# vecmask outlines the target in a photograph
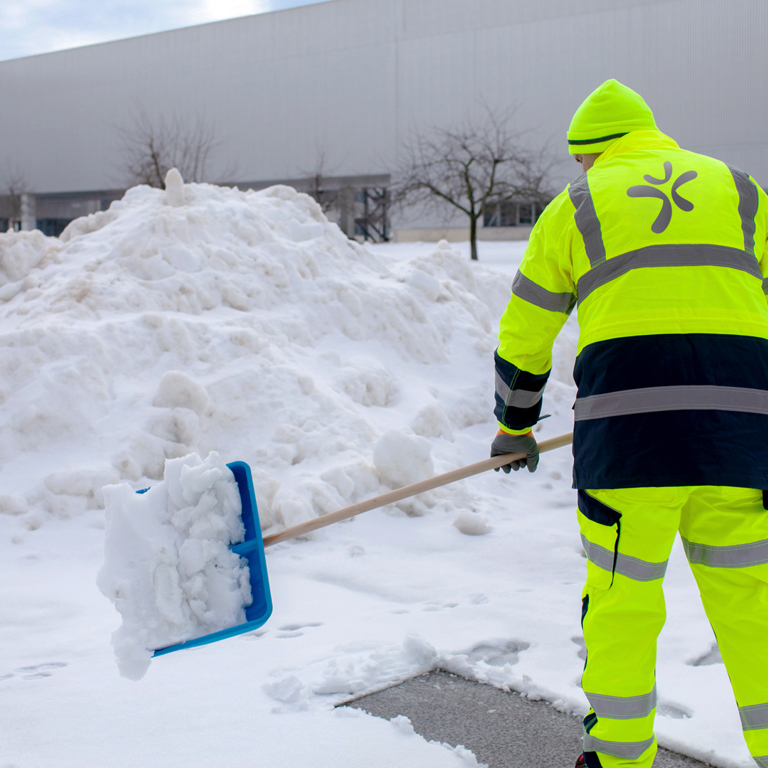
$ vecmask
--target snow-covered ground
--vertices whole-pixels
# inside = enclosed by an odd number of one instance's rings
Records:
[[[470,263],[466,245],[430,244],[362,246],[348,242],[309,199],[283,186],[256,193],[177,183],[166,192],[137,187],[107,211],[74,222],[58,241],[33,232],[0,236],[0,768],[203,767],[218,765],[439,768],[477,765],[472,753],[423,740],[402,717],[389,723],[334,704],[437,667],[550,701],[563,710],[585,712],[588,706],[579,685],[583,654],[579,622],[584,563],[575,518],[569,449],[546,454],[536,473],[488,473],[270,548],[266,553],[275,614],[260,631],[156,659],[138,683],[120,677],[110,641],[121,620],[95,583],[104,559],[104,485],[119,483],[142,489],[162,481],[165,459],[216,451],[226,461],[244,460],[252,466],[263,529],[267,534],[411,481],[483,459],[494,434],[492,357],[498,323],[525,243],[481,243],[479,264]],[[665,583],[669,617],[658,648],[659,743],[720,766],[749,766],[737,711],[681,548],[676,546]],[[557,343],[540,439],[571,431],[576,321],[570,320]]]

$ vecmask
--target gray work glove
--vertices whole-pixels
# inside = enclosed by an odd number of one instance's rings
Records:
[[[539,459],[539,452],[537,443],[531,434],[513,435],[500,431],[496,436],[491,447],[491,457],[514,453],[523,453],[527,454],[526,458],[514,461],[500,468],[508,475],[510,468],[516,471],[521,467],[528,467],[529,472],[535,472]],[[498,467],[494,470],[498,472]]]

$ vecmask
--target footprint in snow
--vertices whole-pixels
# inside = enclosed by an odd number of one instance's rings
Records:
[[[571,638],[571,641],[575,644],[580,647],[577,655],[581,660],[586,661],[587,657],[587,652],[584,638],[581,636],[576,636]]]
[[[443,602],[435,601],[427,604],[422,610],[428,612],[434,612],[442,610],[448,608],[448,609],[457,607],[459,603],[451,602]]]
[[[716,664],[722,664],[723,660],[717,644],[714,644],[709,651],[700,657],[687,663],[691,666],[704,666]]]
[[[482,661],[491,666],[498,667],[517,664],[519,660],[519,653],[528,649],[531,645],[525,641],[510,640],[498,643],[486,643],[475,646],[468,654],[468,661],[473,662]]]
[[[23,679],[27,680],[47,678],[51,676],[54,670],[68,666],[63,662],[51,662],[42,664],[17,668],[14,673],[0,676],[0,681],[11,679],[17,675],[21,675]]]
[[[675,719],[690,719],[694,713],[689,709],[680,705],[667,702],[660,702],[657,708],[657,714],[663,716]]]
[[[279,638],[290,638],[303,636],[302,630],[309,628],[320,627],[323,623],[309,623],[305,624],[291,624],[278,628],[278,631],[282,633],[276,636]]]

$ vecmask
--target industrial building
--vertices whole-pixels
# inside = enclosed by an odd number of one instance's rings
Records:
[[[317,187],[336,202],[334,214],[348,234],[411,239],[444,236],[462,237],[467,223],[460,216],[430,217],[416,211],[389,209],[387,192],[409,137],[481,116],[484,110],[515,110],[515,123],[530,141],[563,153],[553,181],[561,188],[579,171],[566,154],[565,131],[576,107],[599,83],[613,76],[641,93],[655,112],[659,127],[688,149],[709,154],[750,172],[762,186],[768,185],[768,110],[764,97],[768,90],[765,43],[768,38],[768,4],[763,0],[332,0],[322,3],[47,54],[0,62],[0,226],[36,227],[57,235],[71,218],[108,207],[126,188],[124,133],[138,120],[203,121],[215,131],[216,150],[209,158],[209,180],[255,189],[282,181],[311,192]],[[487,213],[483,238],[524,238],[538,211],[524,200]]]

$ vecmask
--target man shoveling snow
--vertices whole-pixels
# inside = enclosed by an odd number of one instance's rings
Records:
[[[584,753],[578,765],[608,768],[652,765],[657,747],[654,732],[656,639],[666,619],[662,584],[674,539],[679,531],[737,699],[747,745],[760,767],[768,768],[768,522],[763,489],[768,488],[768,314],[763,286],[767,269],[768,197],[749,175],[719,161],[683,150],[657,129],[652,112],[637,93],[611,79],[591,94],[576,112],[568,132],[570,150],[585,172],[549,205],[535,227],[502,321],[496,360],[496,413],[501,429],[493,443],[492,456],[521,451],[528,457],[513,464],[535,470],[539,452],[530,430],[540,415],[541,396],[551,368],[553,341],[577,303],[581,330],[575,369],[574,485],[578,490],[578,518],[588,561],[582,611],[588,661],[581,683],[592,708],[584,720]]]

